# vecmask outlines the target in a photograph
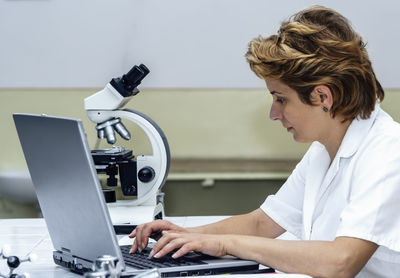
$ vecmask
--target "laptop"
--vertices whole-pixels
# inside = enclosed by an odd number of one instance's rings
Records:
[[[171,258],[153,259],[148,259],[146,254],[129,254],[129,246],[119,246],[102,191],[88,144],[82,123],[79,119],[43,115],[25,114],[14,114],[13,116],[20,141],[43,215],[54,247],[53,258],[55,263],[80,274],[91,270],[93,263],[99,256],[108,255],[117,257],[122,271],[122,276],[129,276],[148,269],[157,267],[162,277],[180,276],[209,275],[257,270],[260,266],[256,262],[238,259],[230,256],[219,258],[209,256],[193,252],[182,258],[175,260]]]

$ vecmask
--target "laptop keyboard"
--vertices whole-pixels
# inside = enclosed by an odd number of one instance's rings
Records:
[[[135,268],[141,269],[162,268],[168,267],[187,266],[192,265],[207,264],[201,260],[211,259],[216,258],[208,255],[195,252],[191,252],[186,255],[176,259],[172,258],[172,253],[158,259],[154,258],[150,259],[148,258],[151,248],[145,248],[141,253],[137,252],[129,255],[129,252],[131,247],[129,244],[124,246],[120,246],[125,263],[125,264]]]

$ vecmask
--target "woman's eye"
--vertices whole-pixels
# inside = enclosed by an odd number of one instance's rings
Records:
[[[281,98],[282,97],[277,97],[276,100],[278,103],[284,103],[285,99]]]

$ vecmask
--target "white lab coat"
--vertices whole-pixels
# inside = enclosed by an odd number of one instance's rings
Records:
[[[330,165],[330,158],[324,146],[318,142],[314,142],[280,190],[274,195],[268,196],[260,208],[282,227],[300,239],[307,240],[324,240],[331,241],[340,236],[360,238],[376,243],[380,246],[356,278],[382,277],[399,278],[400,274],[400,125],[395,121],[377,105],[369,119],[363,120],[357,119],[352,122],[347,131],[335,158]]]

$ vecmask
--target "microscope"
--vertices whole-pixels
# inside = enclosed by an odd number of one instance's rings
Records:
[[[154,121],[144,114],[134,110],[122,109],[139,91],[137,87],[150,70],[144,64],[136,65],[128,72],[121,77],[114,78],[106,85],[104,89],[84,99],[84,106],[90,120],[96,124],[97,135],[99,139],[106,139],[112,148],[91,151],[97,172],[108,175],[107,186],[121,186],[122,195],[134,198],[127,200],[117,200],[115,190],[103,190],[112,221],[114,225],[136,225],[156,219],[164,218],[163,194],[160,190],[164,184],[169,171],[170,159],[170,154],[168,142],[162,130]],[[116,133],[125,140],[131,140],[131,134],[122,122],[122,119],[131,121],[143,130],[151,143],[152,155],[134,155],[132,150],[128,150],[123,147],[114,146],[117,139]]]

